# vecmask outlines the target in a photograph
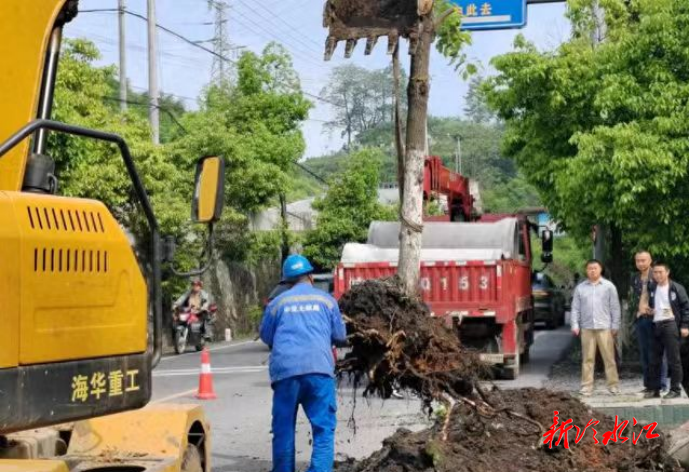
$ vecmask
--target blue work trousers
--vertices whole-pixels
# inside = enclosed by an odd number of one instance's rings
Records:
[[[329,472],[333,470],[334,454],[334,439],[336,424],[336,396],[335,381],[331,376],[319,374],[310,374],[292,377],[275,382],[272,386],[274,391],[272,419],[273,443],[273,472],[295,472],[295,431],[298,408],[301,405],[312,426],[313,447],[309,472]]]

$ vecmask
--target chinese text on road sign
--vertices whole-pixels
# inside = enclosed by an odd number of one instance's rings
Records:
[[[527,21],[526,6],[526,0],[450,0],[455,5],[456,5],[462,15],[462,24],[461,28],[465,30],[480,30],[524,27]]]

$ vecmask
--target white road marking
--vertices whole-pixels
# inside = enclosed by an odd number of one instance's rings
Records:
[[[230,367],[212,368],[211,370],[212,374],[236,374],[255,373],[268,370],[266,366],[240,366],[238,367]],[[199,368],[192,368],[188,369],[155,370],[151,376],[155,377],[190,376],[197,376],[200,372]]]
[[[169,401],[177,398],[186,396],[191,395],[197,392],[197,389],[192,389],[187,391],[178,393],[158,399],[155,400],[150,403],[152,404],[161,403]]]
[[[252,340],[242,342],[212,347],[207,349],[209,352],[213,352],[223,350],[244,346],[255,343],[260,343],[260,342]],[[177,355],[169,355],[161,358],[161,362],[173,360],[192,355],[200,356],[200,352],[190,352]]]

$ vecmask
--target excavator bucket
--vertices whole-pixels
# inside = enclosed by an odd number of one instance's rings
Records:
[[[359,39],[366,39],[365,55],[371,53],[379,37],[388,37],[387,53],[392,55],[400,37],[409,38],[413,40],[417,37],[419,17],[428,14],[433,6],[433,0],[326,0],[323,18],[324,25],[329,31],[325,46],[325,60],[329,60],[332,56],[340,41],[345,41],[345,58],[350,57]]]

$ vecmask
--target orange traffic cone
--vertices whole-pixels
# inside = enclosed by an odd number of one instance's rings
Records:
[[[196,396],[198,399],[207,400],[216,399],[216,395],[214,391],[212,377],[209,351],[205,347],[201,354],[201,370],[199,380],[199,385],[198,392]]]

